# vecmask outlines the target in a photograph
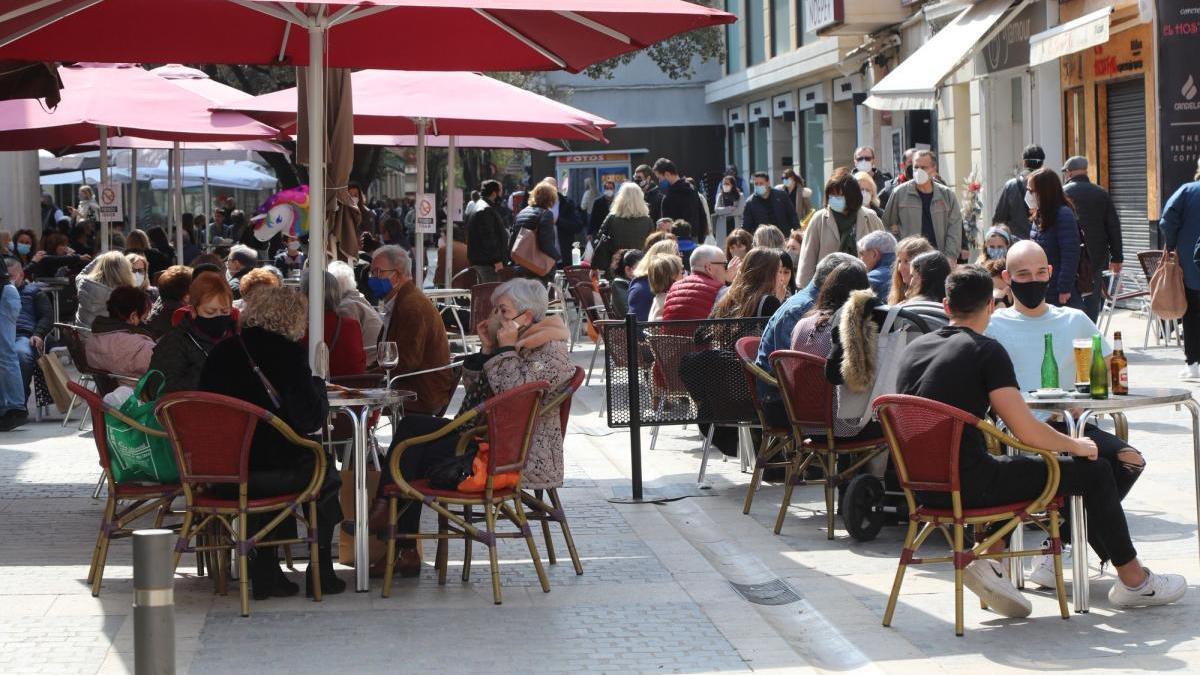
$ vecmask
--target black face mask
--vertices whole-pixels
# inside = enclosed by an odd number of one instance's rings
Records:
[[[233,322],[231,317],[227,315],[221,315],[213,317],[203,317],[197,316],[192,319],[193,324],[199,332],[214,340],[221,339],[232,326]]]
[[[1010,281],[1010,288],[1016,300],[1022,305],[1030,309],[1035,308],[1044,302],[1046,297],[1046,292],[1049,285],[1049,281],[1034,281],[1024,282]]]

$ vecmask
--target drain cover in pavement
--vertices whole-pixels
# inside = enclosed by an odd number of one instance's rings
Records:
[[[761,605],[783,605],[799,601],[800,597],[778,578],[761,584],[742,584],[730,582],[732,588],[750,602]]]

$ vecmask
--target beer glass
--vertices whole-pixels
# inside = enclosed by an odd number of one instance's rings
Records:
[[[1091,354],[1092,346],[1090,339],[1074,339],[1072,343],[1073,350],[1075,377],[1074,381],[1077,390],[1083,387],[1082,391],[1087,392],[1086,386],[1090,383]]]

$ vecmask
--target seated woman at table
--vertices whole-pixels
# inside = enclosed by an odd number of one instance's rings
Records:
[[[280,277],[265,267],[249,270],[240,280],[240,297],[233,302],[233,306],[240,311],[244,308],[248,298],[259,288],[282,286]]]
[[[467,392],[466,406],[530,382],[547,381],[554,393],[570,381],[576,370],[568,351],[569,331],[559,316],[547,316],[548,296],[546,288],[534,279],[513,279],[496,288],[491,297],[494,309],[492,318],[478,325],[482,350],[465,361],[463,380]],[[562,485],[564,474],[562,432],[558,414],[545,414],[535,422],[521,487],[532,489],[558,488]],[[410,481],[424,477],[427,470],[441,459],[454,455],[458,438],[448,437],[437,442],[408,448],[401,459],[401,473]],[[441,417],[410,415],[397,422],[392,448],[400,440],[434,432],[452,421]],[[416,576],[420,570],[420,558],[413,541],[402,541],[396,570],[404,577]],[[420,504],[413,502],[402,512],[398,525],[400,532],[413,533],[419,530]],[[378,496],[372,508],[370,524],[373,531],[381,531],[387,527],[387,501]],[[392,479],[386,471],[381,482],[381,489]]]
[[[151,303],[157,299],[158,291],[152,284],[147,259],[141,253],[126,253],[126,258],[130,263],[131,269],[134,279],[134,287],[138,288],[146,293]]]
[[[236,332],[238,313],[232,306],[232,293],[222,273],[197,272],[187,290],[188,303],[174,312],[171,329],[162,337],[154,348],[149,368],[162,371],[166,378],[162,394],[197,389],[201,373],[209,353],[216,345]]]
[[[157,281],[158,298],[153,301],[147,320],[146,328],[156,340],[171,330],[175,312],[186,304],[188,291],[193,275],[193,269],[182,265],[170,266],[160,274]]]
[[[373,365],[375,361],[375,352],[382,328],[382,318],[378,312],[358,289],[355,271],[346,261],[332,261],[327,269],[338,281],[338,300],[337,311],[339,315],[356,320],[360,325],[368,366]]]
[[[284,421],[299,435],[318,434],[327,421],[328,403],[325,382],[310,372],[305,346],[301,343],[307,324],[307,299],[286,288],[259,288],[243,313],[241,334],[213,346],[200,375],[199,390],[237,398],[260,407]],[[272,428],[260,423],[253,437],[249,458],[249,497],[253,499],[298,492],[308,484],[315,466],[312,455],[295,447]],[[332,530],[343,517],[338,499],[339,474],[328,469],[317,503],[317,528],[321,589],[326,594],[342,593],[346,585],[335,576],[331,556]],[[258,548],[250,569],[255,600],[297,594],[298,586],[287,579],[280,568],[275,547]],[[293,519],[280,524],[271,536],[285,538],[295,535],[279,528],[295,527]],[[258,373],[271,384],[279,398],[273,401]],[[306,586],[311,590],[311,564],[306,575]],[[251,531],[265,523],[256,523],[250,518]]]
[[[79,326],[90,327],[96,317],[107,315],[106,303],[112,290],[120,286],[134,286],[134,279],[129,261],[120,251],[108,251],[95,258],[76,278],[76,284],[78,304],[75,323]]]
[[[339,304],[339,283],[331,273],[324,271],[324,343],[328,346],[329,360],[329,377],[362,374],[366,372],[366,358],[360,324],[352,318],[341,316],[337,311]],[[310,280],[310,275],[306,274],[301,281],[301,294],[307,299]],[[307,334],[303,343],[307,344]]]
[[[73,276],[82,270],[92,259],[90,255],[77,255],[68,245],[67,237],[59,232],[51,232],[43,236],[39,249],[30,257],[30,261],[25,267],[26,277],[33,280],[57,276]]]
[[[144,319],[150,308],[150,302],[145,292],[139,288],[128,286],[119,286],[111,292],[106,303],[107,315],[96,317],[91,326],[91,333],[85,343],[88,366],[112,373],[134,376],[140,376],[147,372],[155,346],[155,341],[142,326]]]

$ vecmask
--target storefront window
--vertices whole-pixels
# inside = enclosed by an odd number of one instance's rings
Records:
[[[744,127],[740,124],[728,128],[727,139],[728,137],[728,159],[727,164],[737,166],[740,173],[745,171],[743,156],[745,144],[745,138]]]
[[[752,124],[753,141],[751,162],[754,172],[762,171],[770,172],[768,153],[768,146],[769,126],[756,122]]]
[[[1065,149],[1064,156],[1086,155],[1085,140],[1086,121],[1084,107],[1084,94],[1083,87],[1067,90],[1064,109],[1066,124],[1064,136]]]
[[[790,6],[791,0],[772,0],[772,43],[773,47],[772,56],[778,56],[786,53],[791,50],[791,15]]]
[[[742,25],[741,21],[726,26],[727,55],[726,64],[726,73],[731,74],[743,69],[744,48],[741,35]],[[739,12],[740,0],[725,0],[725,11],[737,15]]]
[[[803,166],[803,177],[813,193],[812,200],[814,207],[819,208],[823,205],[824,169],[824,134],[823,123],[824,117],[815,113],[813,109],[803,111],[801,122]]]
[[[765,0],[746,0],[745,24],[747,45],[748,65],[752,66],[763,62],[766,58],[765,13]]]

